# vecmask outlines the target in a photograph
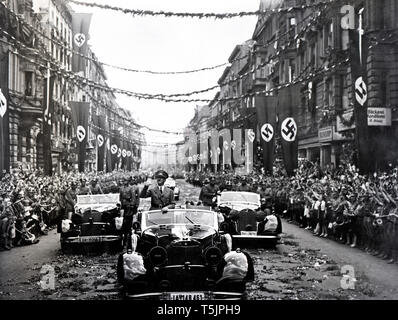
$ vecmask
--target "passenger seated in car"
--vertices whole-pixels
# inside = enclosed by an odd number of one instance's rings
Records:
[[[270,209],[269,210],[268,208],[264,210],[265,216],[265,217],[258,225],[258,232],[259,236],[261,234],[273,232],[276,232],[278,225],[278,220],[276,216],[272,213]]]

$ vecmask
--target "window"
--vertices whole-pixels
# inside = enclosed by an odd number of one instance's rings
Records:
[[[333,94],[332,85],[332,81],[331,79],[327,79],[325,82],[325,104],[328,106],[332,106],[333,104]]]
[[[28,96],[32,96],[33,94],[33,86],[32,88],[33,82],[33,73],[31,72],[25,72],[25,95]]]
[[[349,109],[348,89],[347,79],[348,78],[344,75],[342,75],[340,79],[341,87],[341,105],[342,109],[346,110]]]
[[[317,58],[316,49],[316,43],[315,43],[311,45],[310,50],[310,63],[312,66],[316,66],[316,56]]]
[[[295,79],[296,75],[295,74],[296,69],[295,68],[295,61],[294,59],[290,59],[289,62],[289,79],[288,77],[289,82],[290,82]]]

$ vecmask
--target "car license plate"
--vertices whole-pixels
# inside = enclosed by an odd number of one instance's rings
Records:
[[[255,231],[241,231],[241,235],[248,236],[256,236],[257,234],[257,232]]]
[[[170,300],[203,300],[205,299],[205,295],[204,292],[179,292],[177,293],[170,293]]]
[[[86,243],[99,242],[103,242],[103,237],[93,236],[84,236],[79,238],[79,242]]]

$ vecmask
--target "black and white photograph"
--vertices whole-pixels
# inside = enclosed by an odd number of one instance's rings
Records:
[[[264,305],[271,300],[331,301],[398,300],[398,18],[398,0],[0,0],[0,301],[73,301],[151,301],[147,316],[185,318],[214,318],[226,316],[240,320],[254,302]]]

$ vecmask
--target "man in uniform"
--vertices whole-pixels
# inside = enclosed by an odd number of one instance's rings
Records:
[[[247,178],[243,177],[242,180],[241,185],[238,189],[238,191],[245,192],[250,192],[251,190],[250,186],[247,183]]]
[[[203,203],[204,199],[203,194],[204,189],[208,186],[210,182],[209,178],[205,178],[203,181],[203,187],[201,189],[199,196],[199,201]]]
[[[146,198],[151,197],[151,205],[150,210],[157,210],[161,209],[164,211],[175,208],[174,195],[173,190],[169,188],[164,186],[164,184],[169,175],[163,170],[158,170],[154,176],[156,180],[156,185],[150,187],[150,182],[146,182],[143,189],[140,194],[140,198]]]
[[[129,181],[126,176],[123,180],[123,184],[120,189],[121,208],[124,212],[123,219],[123,225],[122,227],[124,235],[124,243],[126,243],[127,237],[132,227],[133,217],[137,212],[140,200],[138,187],[129,185]]]
[[[103,191],[101,187],[98,182],[98,178],[94,178],[91,182],[89,194],[95,195],[98,194],[103,194]]]
[[[90,189],[89,188],[86,184],[87,182],[85,178],[82,178],[81,180],[81,184],[78,191],[78,195],[88,195],[90,193]]]
[[[77,199],[77,186],[76,182],[72,182],[71,185],[71,187],[67,190],[65,194],[66,208],[66,212],[68,216],[68,219],[72,220],[71,219],[74,212],[74,207],[76,203]]]
[[[215,183],[216,178],[212,176],[209,180],[209,184],[204,186],[201,191],[201,195],[204,207],[205,206],[212,206],[213,204],[213,198],[216,196],[219,191],[219,190]]]

